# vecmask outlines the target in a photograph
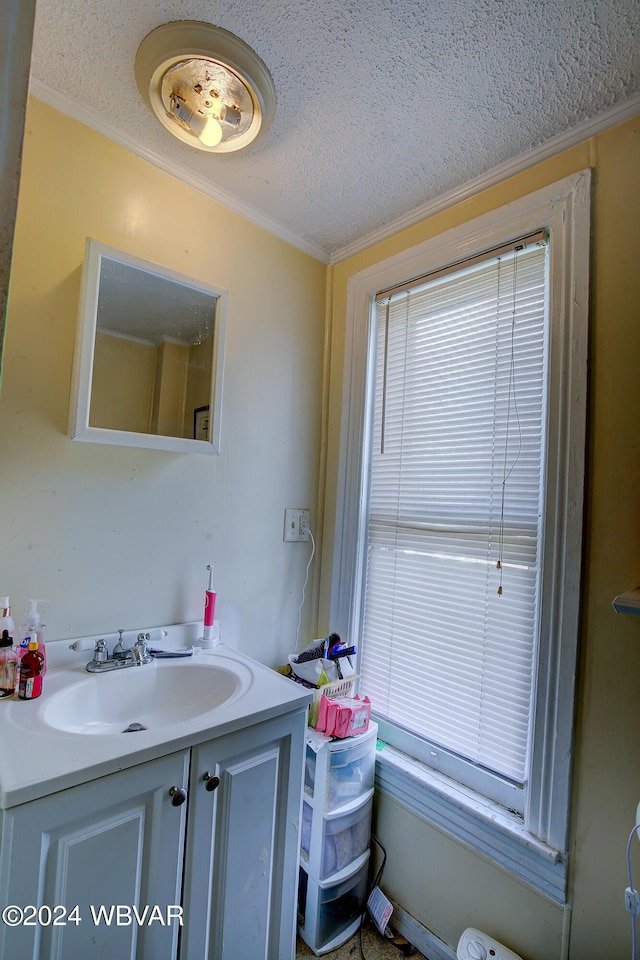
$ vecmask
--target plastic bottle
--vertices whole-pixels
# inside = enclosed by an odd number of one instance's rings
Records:
[[[41,695],[43,686],[44,659],[38,648],[38,641],[37,634],[33,633],[28,645],[28,649],[21,659],[18,687],[18,695],[20,699],[27,700],[35,699]]]
[[[6,627],[2,632],[0,640],[0,699],[8,698],[14,695],[16,683],[16,676],[17,656],[16,652],[13,648],[13,641]]]
[[[18,660],[21,661],[27,649],[31,636],[36,632],[38,641],[38,650],[42,656],[44,665],[43,674],[46,674],[47,664],[44,637],[46,629],[46,625],[40,622],[40,613],[38,609],[38,604],[48,603],[48,600],[38,599],[29,599],[28,605],[25,609],[26,620],[21,629],[21,640],[18,652]]]
[[[23,657],[28,651],[29,636],[21,638],[22,639],[16,648],[17,664],[17,683],[19,680],[20,664]]]
[[[11,610],[8,596],[0,597],[0,609],[1,613],[0,618],[0,634],[5,630],[7,630],[9,636],[13,639],[15,632],[15,623],[11,615]]]

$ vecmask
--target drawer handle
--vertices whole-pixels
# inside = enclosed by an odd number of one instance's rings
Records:
[[[169,793],[172,799],[172,805],[176,807],[182,805],[186,801],[187,797],[187,792],[183,787],[172,786],[169,791]]]
[[[202,778],[205,782],[207,791],[211,792],[216,790],[220,783],[220,776],[212,775],[207,771]]]

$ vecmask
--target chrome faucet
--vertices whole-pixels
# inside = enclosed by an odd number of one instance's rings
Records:
[[[131,649],[124,646],[123,641],[124,630],[118,630],[119,636],[118,640],[114,646],[111,657],[116,660],[123,660],[129,658],[131,655]]]
[[[148,645],[150,637],[148,633],[139,633],[133,648],[126,647],[123,638],[124,630],[118,630],[119,637],[113,649],[111,656],[109,656],[107,644],[104,639],[100,639],[95,643],[93,659],[86,666],[86,671],[94,673],[107,672],[132,666],[138,666],[150,663],[153,658],[149,651]]]

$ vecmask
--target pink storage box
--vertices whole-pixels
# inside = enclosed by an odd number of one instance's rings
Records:
[[[316,729],[330,736],[344,738],[366,732],[369,725],[371,706],[368,696],[361,699],[358,695],[352,698],[342,698],[330,699],[323,695],[321,695]]]

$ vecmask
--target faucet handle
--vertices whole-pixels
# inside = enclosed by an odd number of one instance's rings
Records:
[[[131,652],[134,661],[137,665],[150,663],[152,659],[148,646],[149,634],[139,633],[136,642]]]
[[[94,652],[94,662],[106,662],[108,658],[108,650],[106,642],[104,639],[100,639],[95,643]]]
[[[96,639],[89,637],[80,638],[69,644],[69,649],[76,652],[82,652],[95,649]]]
[[[136,640],[135,647],[139,652],[142,658],[143,657],[148,655],[148,649],[149,633],[139,633]]]

